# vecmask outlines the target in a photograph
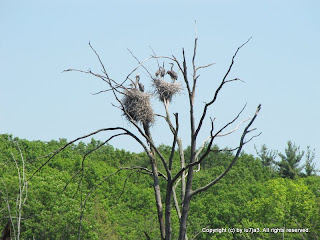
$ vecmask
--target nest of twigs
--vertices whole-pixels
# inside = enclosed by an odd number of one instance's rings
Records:
[[[175,82],[171,83],[160,79],[155,79],[153,83],[153,85],[155,89],[155,93],[159,98],[160,101],[164,102],[165,100],[169,102],[171,102],[174,95],[178,93],[182,90],[182,86],[181,85],[179,82]]]
[[[139,122],[143,124],[150,125],[154,123],[154,114],[151,106],[150,99],[150,94],[142,92],[137,89],[127,89],[124,94],[124,99],[123,97],[122,102],[125,112],[124,114],[129,121],[132,119],[137,122]]]

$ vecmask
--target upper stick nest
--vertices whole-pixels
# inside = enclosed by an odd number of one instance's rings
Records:
[[[127,89],[124,94],[124,99],[123,97],[122,102],[125,112],[124,114],[129,121],[131,120],[130,117],[135,121],[139,122],[143,124],[150,125],[155,122],[154,121],[154,114],[151,106],[150,99],[150,94],[142,92],[137,89]]]
[[[161,79],[156,79],[153,81],[153,85],[155,89],[154,93],[159,96],[160,101],[164,102],[165,98],[168,102],[171,102],[174,95],[182,90],[182,87],[180,83],[178,82],[172,82],[174,83],[167,82]]]

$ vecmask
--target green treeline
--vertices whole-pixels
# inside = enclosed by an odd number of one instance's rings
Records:
[[[19,203],[21,203],[20,226],[20,239],[78,239],[79,223],[81,215],[81,239],[146,239],[146,233],[153,239],[159,239],[158,223],[151,177],[138,169],[124,169],[119,171],[119,167],[149,167],[149,160],[144,153],[137,154],[115,149],[110,145],[105,145],[94,151],[102,142],[93,139],[87,144],[82,142],[69,146],[51,160],[24,185],[24,181],[31,177],[34,172],[46,162],[51,153],[68,143],[65,139],[47,142],[22,140],[8,135],[0,135],[0,232],[12,216],[16,236],[18,235]],[[309,147],[305,153],[289,141],[284,153],[277,153],[262,146],[256,157],[243,153],[234,167],[217,185],[193,198],[188,221],[188,237],[196,239],[317,239],[320,235],[320,177],[316,175],[313,162],[314,156]],[[220,151],[216,148],[201,165],[201,170],[195,173],[195,189],[206,184],[221,173],[230,162],[233,156],[231,151]],[[207,233],[212,229],[241,229],[243,233]],[[178,229],[178,218],[173,211],[173,239],[177,239]],[[302,229],[306,233],[272,232],[276,229]],[[164,146],[159,147],[164,156],[169,157],[171,147]],[[173,168],[178,169],[180,161],[177,152]],[[177,196],[180,197],[180,185],[177,184]],[[244,232],[244,229],[258,231],[257,233]],[[165,189],[165,181],[161,181],[162,189]],[[189,152],[186,148],[185,153],[187,159]]]

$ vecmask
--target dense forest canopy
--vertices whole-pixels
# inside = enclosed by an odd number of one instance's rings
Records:
[[[79,223],[81,218],[81,239],[145,239],[146,235],[153,239],[158,239],[157,216],[151,177],[140,170],[130,171],[124,169],[148,165],[146,153],[133,153],[117,149],[108,144],[86,156],[86,154],[102,143],[93,139],[89,143],[79,142],[68,147],[54,158],[28,182],[21,209],[20,224],[21,239],[78,239]],[[312,151],[308,148],[306,154],[289,141],[284,153],[277,153],[263,146],[257,152],[257,157],[243,152],[235,166],[221,182],[207,191],[196,196],[191,206],[189,224],[189,235],[199,239],[252,239],[252,232],[235,233],[223,232],[223,229],[233,228],[251,231],[259,229],[254,235],[256,238],[277,239],[284,234],[285,239],[316,239],[320,232],[320,177],[315,174]],[[16,237],[19,216],[17,201],[22,181],[18,179],[25,169],[25,178],[28,179],[47,159],[39,157],[48,155],[66,144],[66,139],[54,140],[49,142],[24,140],[8,135],[1,135],[0,146],[0,225],[4,227],[11,216]],[[225,168],[232,157],[232,151],[219,151],[211,153],[201,166],[202,171],[195,173],[195,184],[200,186],[219,173]],[[270,232],[274,229],[302,229],[307,232],[294,233]],[[177,238],[178,228],[178,217],[173,215],[173,238]],[[170,154],[170,147],[163,145],[158,147],[164,155]],[[188,156],[190,149],[186,149],[184,154]],[[275,161],[277,154],[281,160]],[[79,172],[83,163],[84,170]]]

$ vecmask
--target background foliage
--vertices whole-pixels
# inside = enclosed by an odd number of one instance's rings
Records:
[[[118,171],[119,167],[148,166],[148,160],[144,153],[138,154],[116,149],[109,145],[104,146],[86,157],[83,170],[79,172],[85,154],[102,143],[93,139],[87,144],[81,142],[67,148],[53,159],[28,182],[27,198],[23,206],[21,228],[21,239],[78,239],[79,221],[82,209],[84,212],[82,222],[81,235],[83,239],[145,239],[145,232],[153,239],[159,239],[158,223],[151,177],[138,171],[126,170]],[[309,233],[284,233],[285,239],[317,239],[320,232],[320,177],[316,175],[315,169],[311,169],[312,160],[309,147],[305,161],[310,164],[303,164],[303,153],[292,143],[288,141],[288,148],[280,155],[263,146],[258,153],[258,157],[242,153],[237,163],[229,173],[219,184],[195,197],[192,202],[188,226],[189,238],[193,236],[197,239],[277,239],[283,238],[282,233],[231,233],[211,234],[201,232],[203,228],[259,228],[261,232],[263,228],[308,228]],[[8,203],[10,207],[12,217],[16,216],[16,199],[19,192],[19,180],[16,166],[13,157],[17,160],[18,166],[23,164],[17,148],[17,142],[25,160],[27,178],[45,162],[47,158],[38,158],[52,152],[66,144],[66,139],[48,142],[23,140],[7,135],[0,136],[0,226],[5,226],[9,216]],[[232,153],[216,151],[211,153],[201,166],[201,171],[195,174],[195,186],[202,186],[222,172],[232,158]],[[178,236],[178,218],[173,214],[173,240]],[[165,157],[169,153],[170,147],[163,145],[159,148]],[[185,155],[188,156],[189,149],[185,149]],[[83,204],[89,193],[84,209]],[[281,160],[276,161],[278,154]],[[15,226],[18,222],[13,218]],[[81,174],[75,176],[76,171]]]

